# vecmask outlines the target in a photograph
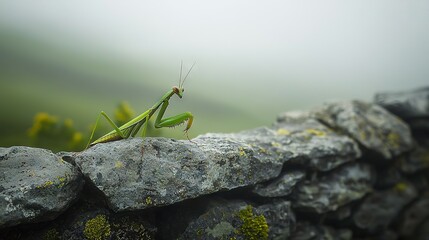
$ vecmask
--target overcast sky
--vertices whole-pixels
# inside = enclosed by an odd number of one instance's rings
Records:
[[[257,1],[239,0],[195,1],[191,0],[168,1],[0,1],[0,26],[26,32],[50,42],[77,48],[113,52],[125,58],[136,59],[150,59],[177,70],[181,59],[187,62],[197,61],[197,75],[200,80],[192,83],[197,88],[221,89],[225,99],[234,95],[249,102],[261,96],[265,98],[255,104],[255,109],[261,108],[274,101],[301,103],[303,107],[314,106],[330,98],[359,98],[370,99],[376,91],[410,89],[429,84],[429,1],[371,0],[348,1],[344,0],[326,1]],[[208,96],[219,99],[219,92],[209,91]]]

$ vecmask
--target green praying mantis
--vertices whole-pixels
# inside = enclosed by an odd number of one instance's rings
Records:
[[[193,122],[193,116],[190,112],[186,112],[170,117],[162,119],[169,104],[170,98],[175,94],[182,99],[184,90],[183,85],[185,81],[195,64],[195,62],[182,80],[182,74],[183,62],[181,66],[179,81],[179,86],[173,86],[171,90],[164,94],[159,101],[146,111],[128,122],[119,127],[118,127],[103,110],[99,115],[90,137],[89,141],[86,148],[94,145],[100,143],[108,142],[133,137],[137,134],[141,127],[143,126],[142,137],[145,137],[148,124],[149,124],[149,120],[160,107],[160,110],[157,116],[154,124],[155,128],[174,127],[182,124],[186,122],[186,127],[184,130],[186,136],[189,141],[188,131],[191,127]],[[101,116],[104,116],[109,123],[114,129],[96,140],[91,142]]]

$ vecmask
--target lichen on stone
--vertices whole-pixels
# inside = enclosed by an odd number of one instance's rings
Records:
[[[124,164],[120,161],[116,161],[115,164],[115,168],[123,168],[124,166]]]
[[[310,129],[306,129],[306,132],[310,134],[315,136],[322,137],[326,136],[326,133],[323,131],[315,129],[309,128]]]
[[[252,240],[261,240],[268,239],[268,234],[269,228],[266,220],[263,215],[255,215],[253,212],[253,208],[251,205],[247,205],[246,208],[239,211],[238,216],[242,222],[242,224],[237,231],[238,234],[243,235],[245,239]]]
[[[100,214],[93,218],[91,219],[86,222],[84,230],[84,236],[89,240],[102,240],[107,239],[110,237],[111,231],[109,222],[107,220],[105,215],[101,214]]]
[[[246,152],[245,152],[243,147],[240,147],[239,150],[239,156],[246,156],[247,155]]]
[[[283,128],[281,128],[277,130],[276,134],[279,135],[289,135],[292,133],[288,130]]]
[[[394,187],[395,190],[399,192],[404,192],[408,187],[407,183],[403,182],[398,182]]]
[[[49,181],[46,181],[42,184],[35,187],[38,189],[45,189],[53,185],[55,183],[52,181],[48,180]]]
[[[44,234],[42,239],[45,240],[59,240],[61,239],[60,236],[59,232],[54,228],[50,229]]]
[[[145,203],[146,201],[146,205],[152,205],[153,203],[153,201],[151,197],[149,195],[147,198],[146,196]]]

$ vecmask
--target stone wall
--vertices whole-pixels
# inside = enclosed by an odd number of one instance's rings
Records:
[[[82,152],[55,154],[47,150],[20,146],[0,149],[0,239],[429,239],[429,173],[429,88],[409,92],[377,94],[374,103],[355,101],[327,103],[311,111],[282,113],[272,127],[264,127],[231,134],[204,134],[190,141],[161,138],[134,138],[96,145]]]

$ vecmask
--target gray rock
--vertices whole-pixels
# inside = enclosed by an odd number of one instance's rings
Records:
[[[77,196],[83,185],[83,179],[76,168],[51,152],[43,149],[24,147],[12,147],[10,148],[0,148],[0,227],[12,226],[17,224],[52,220],[69,207],[72,202]]]
[[[292,191],[297,183],[302,180],[305,176],[305,172],[300,170],[293,170],[291,171],[283,172],[279,177],[271,181],[265,183],[257,184],[252,191],[260,196],[267,197],[283,197],[289,195]]]
[[[315,225],[308,222],[298,222],[296,228],[292,235],[289,239],[292,240],[323,240],[327,239],[332,240],[348,240],[352,239],[353,235],[351,230],[347,229],[335,229],[331,227],[323,225]]]
[[[404,212],[403,216],[401,217],[402,221],[400,225],[400,235],[403,237],[411,237],[416,231],[418,227],[425,219],[429,217],[429,192],[427,192],[421,196],[407,208]]]
[[[408,151],[413,147],[413,143],[409,127],[401,120],[384,109],[377,105],[358,101],[352,101],[348,102],[341,102],[329,103],[324,105],[318,109],[314,110],[313,115],[318,119],[332,128],[337,129],[346,133],[367,148],[381,154],[385,159],[390,159],[404,152]]]
[[[385,189],[390,188],[399,182],[404,180],[404,178],[405,178],[401,172],[395,164],[391,164],[390,166],[385,166],[377,171],[377,180],[375,186],[375,188],[380,189]]]
[[[429,218],[428,218],[420,225],[418,230],[413,239],[420,240],[429,240]]]
[[[417,129],[429,130],[429,87],[409,91],[401,92],[396,92],[380,93],[376,94],[375,98],[375,102],[406,121],[406,122],[410,124],[412,128]]]
[[[411,174],[421,170],[429,168],[429,149],[419,146],[416,149],[400,157],[397,161],[398,169],[407,174]]]
[[[331,212],[326,213],[326,219],[333,220],[343,220],[351,216],[352,212],[351,206],[350,205],[347,205],[340,207],[336,210]]]
[[[222,190],[226,190],[257,183],[277,176],[281,172],[282,161],[265,153],[258,152],[244,142],[232,138],[227,135],[221,136],[212,135],[202,139],[195,139],[194,143],[187,141],[179,141],[162,138],[135,138],[96,145],[77,155],[75,160],[83,172],[106,196],[110,207],[115,211],[142,209],[149,207],[166,205]]]
[[[347,137],[336,134],[313,119],[300,124],[285,124],[270,128],[260,128],[235,134],[206,134],[189,141],[180,141],[162,138],[135,138],[101,144],[96,145],[74,156],[74,160],[84,174],[104,193],[111,208],[115,211],[143,209],[149,207],[166,205],[207,194],[252,185],[272,179],[279,175],[285,162],[293,162],[304,165],[308,164],[313,168],[324,170],[329,170],[343,163],[355,160],[361,154],[355,142]]]
[[[371,232],[386,228],[393,220],[406,204],[410,203],[413,199],[417,197],[417,192],[415,188],[411,183],[405,182],[400,182],[390,189],[389,190],[373,192],[373,193],[369,195],[359,207],[353,216],[353,220],[356,226],[362,229],[365,229]]]
[[[278,149],[284,154],[290,153],[288,163],[301,165],[314,170],[323,171],[329,171],[345,163],[353,161],[361,156],[361,152],[355,142],[350,138],[344,135],[339,134],[314,119],[300,118],[292,119],[288,119],[276,124],[274,128],[276,135],[270,137],[271,145],[275,146],[279,145]]]
[[[259,239],[286,239],[290,234],[291,229],[295,222],[295,218],[290,208],[290,202],[286,201],[278,201],[255,207],[242,201],[228,201],[227,203],[214,205],[197,218],[190,223],[179,239]]]
[[[336,210],[340,207],[355,200],[362,198],[368,193],[372,191],[372,183],[375,177],[373,169],[369,165],[361,163],[353,163],[342,167],[341,167],[331,174],[315,179],[311,181],[309,180],[299,183],[294,192],[294,197],[293,206],[301,210],[316,213],[323,213]]]
[[[289,111],[280,114],[277,116],[277,120],[276,122],[280,124],[285,123],[301,123],[307,121],[307,120],[312,118],[312,116],[311,112],[307,111]]]

